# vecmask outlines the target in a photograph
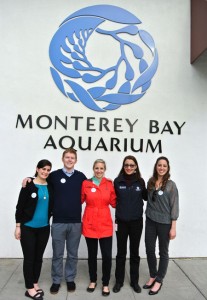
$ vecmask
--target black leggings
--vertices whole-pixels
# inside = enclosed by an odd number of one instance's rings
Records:
[[[42,264],[42,260],[44,252],[45,249],[49,238],[50,231],[50,227],[49,225],[44,227],[38,228],[34,228],[27,226],[22,225],[21,228],[21,240],[20,240],[24,258],[23,263],[23,272],[25,281],[25,285],[27,289],[31,289],[34,288],[34,284],[37,283],[40,275]]]
[[[100,238],[102,239],[88,238],[86,236],[86,241],[88,249],[88,261],[89,271],[90,281],[92,282],[96,282],[97,280],[97,262],[98,244],[98,240],[99,242],[102,255],[102,280],[103,286],[108,286],[110,278],[111,271],[112,257],[112,237]]]
[[[150,277],[155,278],[157,282],[162,282],[166,274],[168,266],[169,258],[168,250],[169,248],[169,233],[171,228],[171,224],[163,224],[155,222],[148,218],[146,218],[146,219],[145,242],[148,265],[150,274]],[[159,255],[160,257],[158,269],[157,267],[156,248],[155,250],[156,245],[156,241],[158,238],[159,246]]]

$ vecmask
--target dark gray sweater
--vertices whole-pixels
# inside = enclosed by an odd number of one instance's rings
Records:
[[[146,216],[152,220],[159,223],[167,224],[171,224],[172,220],[177,220],[177,219],[179,215],[179,202],[178,191],[176,185],[172,180],[168,180],[164,191],[160,190],[162,189],[155,190],[155,188],[149,191],[148,192],[148,199],[146,211]],[[154,196],[153,198],[153,194],[154,192]]]

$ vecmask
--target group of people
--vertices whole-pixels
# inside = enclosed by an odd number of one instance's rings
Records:
[[[49,219],[52,215],[51,235],[53,251],[51,273],[53,283],[50,288],[50,293],[55,294],[60,290],[63,273],[63,261],[65,245],[67,252],[64,275],[69,293],[76,290],[75,278],[77,272],[78,250],[81,234],[85,237],[88,253],[88,265],[90,282],[86,292],[93,293],[97,285],[97,256],[99,243],[102,257],[102,296],[110,295],[109,284],[111,273],[113,224],[110,207],[115,208],[115,229],[117,240],[117,248],[114,293],[118,293],[124,284],[125,266],[127,251],[127,242],[129,238],[130,260],[130,285],[136,293],[141,293],[141,288],[139,284],[139,267],[140,261],[139,246],[143,228],[143,200],[147,201],[146,216],[145,240],[147,259],[149,270],[149,279],[142,288],[149,289],[149,295],[156,295],[161,288],[167,270],[169,258],[169,241],[176,237],[176,222],[179,213],[178,198],[178,193],[176,185],[170,178],[170,166],[167,157],[159,157],[155,164],[153,174],[146,186],[140,172],[137,160],[134,156],[129,155],[124,158],[122,167],[117,178],[113,181],[105,177],[106,165],[105,160],[97,159],[93,165],[93,177],[89,179],[81,172],[74,169],[77,159],[76,149],[70,148],[64,151],[62,156],[63,168],[50,173],[52,165],[49,160],[42,160],[37,164],[35,178],[26,178],[23,182],[16,208],[16,221],[15,238],[20,240],[24,258],[23,263],[23,271],[26,289],[25,296],[34,299],[42,300],[45,292],[39,287],[38,282],[41,270],[44,251],[48,242],[50,231]],[[156,247],[157,238],[159,242],[159,250],[160,260],[157,268]],[[85,210],[81,219],[83,202],[85,205]]]

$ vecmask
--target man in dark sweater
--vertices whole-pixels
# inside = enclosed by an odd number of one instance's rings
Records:
[[[67,285],[67,290],[70,292],[75,291],[76,287],[74,280],[77,272],[78,250],[81,234],[81,189],[82,183],[87,177],[81,172],[73,169],[77,161],[77,153],[72,147],[64,151],[62,156],[63,168],[55,171],[50,174],[48,181],[53,187],[54,195],[54,200],[53,221],[51,231],[53,252],[52,263],[52,274],[53,283],[50,289],[50,293],[54,294],[58,293],[63,275],[63,258],[65,245],[67,252],[67,256],[65,266],[65,278]]]

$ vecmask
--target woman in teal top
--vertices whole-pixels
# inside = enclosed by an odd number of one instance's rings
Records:
[[[29,298],[42,300],[44,295],[43,290],[39,288],[38,281],[41,271],[43,254],[48,241],[50,232],[49,219],[52,213],[53,200],[51,187],[48,185],[46,180],[51,170],[52,165],[50,161],[44,159],[38,162],[36,169],[35,177],[26,187],[21,189],[16,209],[16,221],[15,238],[20,241],[24,257],[23,266],[23,270],[26,289],[25,296],[29,297]]]

